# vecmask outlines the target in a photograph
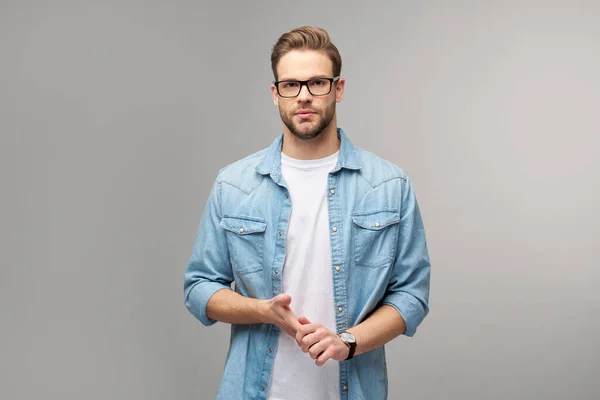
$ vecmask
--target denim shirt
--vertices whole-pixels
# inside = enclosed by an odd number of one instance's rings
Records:
[[[343,130],[338,127],[338,136],[341,142],[337,165],[328,175],[327,194],[334,304],[338,333],[359,324],[381,305],[389,305],[397,310],[406,323],[406,336],[413,336],[417,328],[429,311],[430,264],[423,224],[411,181],[399,167],[369,152],[352,145]],[[258,299],[270,299],[282,292],[282,279],[287,233],[292,205],[281,171],[281,148],[284,135],[280,134],[269,147],[221,169],[210,193],[200,224],[184,279],[184,298],[187,309],[207,327],[217,322],[207,317],[206,305],[213,294],[222,289],[234,290],[243,296]],[[217,399],[266,399],[278,342],[279,328],[269,324],[232,325],[230,346]],[[388,390],[385,351],[383,346],[340,363],[339,387],[342,399],[386,399]]]

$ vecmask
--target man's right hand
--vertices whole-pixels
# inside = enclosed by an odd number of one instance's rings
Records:
[[[275,325],[290,336],[295,338],[297,330],[301,325],[296,315],[292,311],[290,307],[291,301],[292,301],[291,296],[284,294],[280,294],[265,302],[265,316],[266,322]]]

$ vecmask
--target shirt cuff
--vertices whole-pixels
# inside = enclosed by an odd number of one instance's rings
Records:
[[[417,328],[426,316],[427,312],[419,301],[411,295],[405,292],[395,292],[387,295],[384,299],[383,304],[391,306],[395,308],[404,320],[406,327],[405,336],[412,337],[415,333]]]
[[[202,281],[191,288],[186,299],[185,303],[190,312],[205,326],[210,326],[218,322],[207,317],[206,307],[211,297],[218,291],[222,289],[231,289],[231,288],[220,283],[209,281]]]

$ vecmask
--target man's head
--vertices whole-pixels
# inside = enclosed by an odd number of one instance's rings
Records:
[[[311,27],[300,27],[282,35],[274,45],[271,57],[271,63],[275,80],[271,87],[274,104],[279,107],[280,115],[284,124],[296,137],[306,140],[316,138],[335,121],[336,103],[343,99],[345,80],[340,77],[342,61],[338,49],[331,43],[328,33],[323,29]]]

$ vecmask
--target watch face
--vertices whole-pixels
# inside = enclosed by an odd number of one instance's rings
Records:
[[[347,332],[342,332],[340,335],[341,338],[345,341],[349,343],[355,343],[355,338],[351,333]]]

